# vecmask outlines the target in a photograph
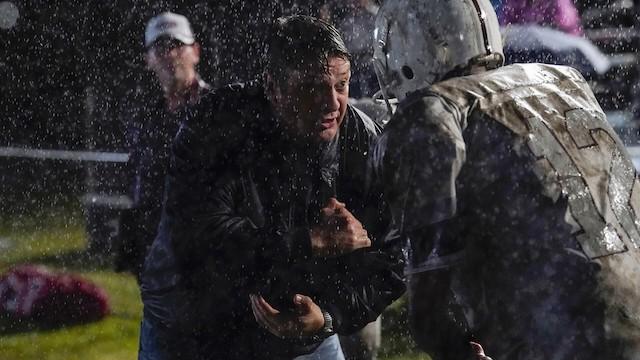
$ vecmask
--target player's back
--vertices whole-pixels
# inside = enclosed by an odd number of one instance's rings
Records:
[[[431,87],[428,93],[443,98],[462,114],[460,126],[466,154],[456,181],[457,210],[449,225],[466,244],[465,265],[452,267],[457,297],[463,302],[475,333],[498,358],[572,358],[612,358],[635,359],[640,355],[640,226],[636,213],[640,208],[640,188],[634,168],[622,144],[612,129],[582,76],[572,68],[535,64],[509,66],[489,72],[444,81]]]

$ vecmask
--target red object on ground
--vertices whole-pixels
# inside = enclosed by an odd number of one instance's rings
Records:
[[[30,265],[22,265],[13,268],[0,277],[0,314],[10,319],[32,321],[39,324],[54,326],[82,323],[101,319],[109,313],[108,297],[105,291],[87,280],[73,274],[55,273],[42,266]]]

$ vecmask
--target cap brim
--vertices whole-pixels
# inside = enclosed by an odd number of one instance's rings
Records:
[[[191,45],[195,43],[195,39],[192,37],[184,35],[174,34],[160,34],[150,41],[145,44],[145,47],[150,47],[156,42],[159,40],[164,39],[174,39],[179,41],[186,45]]]
[[[171,37],[180,41],[186,45],[192,45],[195,41],[196,40],[192,37],[179,35],[173,35]]]

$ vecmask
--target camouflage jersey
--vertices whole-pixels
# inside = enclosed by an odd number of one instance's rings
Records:
[[[640,359],[640,223],[636,214],[640,209],[640,185],[630,157],[614,132],[584,79],[576,70],[566,67],[537,64],[517,64],[479,74],[449,79],[410,95],[399,107],[374,152],[396,222],[409,237],[407,274],[417,274],[447,268],[451,275],[450,287],[457,303],[463,308],[468,329],[494,359]],[[420,230],[435,227],[442,230],[439,237],[410,235],[434,233]]]

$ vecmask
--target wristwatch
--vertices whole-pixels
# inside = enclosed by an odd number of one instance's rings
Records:
[[[333,319],[330,313],[326,311],[322,310],[322,314],[324,319],[324,325],[322,329],[322,333],[327,334],[332,334],[334,333],[333,324]]]

